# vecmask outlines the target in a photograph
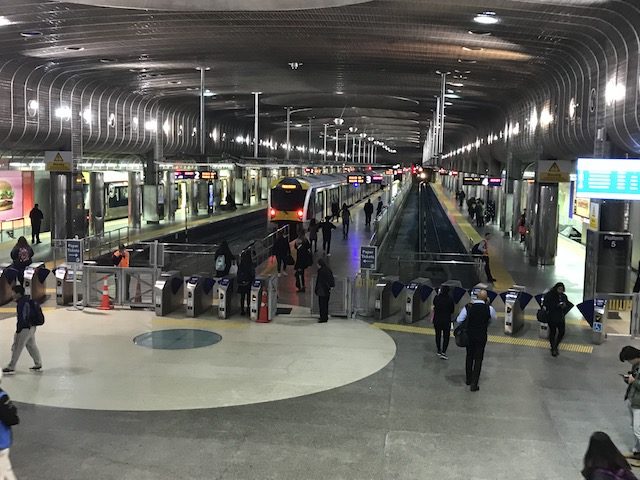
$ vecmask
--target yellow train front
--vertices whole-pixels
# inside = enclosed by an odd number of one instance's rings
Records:
[[[347,174],[326,174],[314,176],[294,177],[285,177],[273,182],[270,189],[269,197],[268,220],[279,225],[290,224],[302,224],[306,227],[311,219],[315,218],[318,222],[328,216],[332,215],[332,205],[336,203],[339,207],[345,203],[350,206],[383,189],[386,178],[381,172],[367,172],[378,178],[381,183],[371,184],[349,183]]]

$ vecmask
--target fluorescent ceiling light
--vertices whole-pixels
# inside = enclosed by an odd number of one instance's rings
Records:
[[[490,25],[495,24],[499,22],[499,20],[496,16],[495,12],[486,11],[476,15],[473,20],[478,23],[486,25]]]
[[[7,26],[12,24],[14,22],[11,22],[8,18],[4,16],[0,16],[0,26]]]

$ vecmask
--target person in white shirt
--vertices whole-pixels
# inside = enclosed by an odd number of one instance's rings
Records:
[[[470,304],[463,308],[456,320],[458,324],[465,323],[469,341],[466,350],[466,384],[470,386],[471,391],[479,391],[479,379],[481,371],[485,348],[488,336],[487,332],[489,324],[497,319],[497,315],[495,310],[488,302],[488,295],[486,290],[480,290],[477,294],[476,299]]]

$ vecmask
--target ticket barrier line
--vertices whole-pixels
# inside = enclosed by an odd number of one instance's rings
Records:
[[[10,264],[6,264],[4,265],[0,265],[0,306],[9,303],[13,298],[13,292],[12,288],[16,283],[17,276],[17,272],[10,268]]]
[[[494,335],[488,335],[488,342],[490,343],[537,348],[548,350],[549,346],[548,341],[537,339],[532,339],[513,337],[509,337]],[[435,331],[433,328],[419,327],[410,325],[392,324],[377,322],[372,324],[372,327],[387,331],[394,331],[404,333],[418,334],[422,335],[435,336]],[[576,353],[593,354],[593,346],[589,345],[570,343],[560,343],[559,350]]]
[[[46,280],[50,272],[42,262],[34,263],[27,267],[24,272],[24,284],[25,294],[40,303],[43,303],[46,299],[47,292],[46,291]]]

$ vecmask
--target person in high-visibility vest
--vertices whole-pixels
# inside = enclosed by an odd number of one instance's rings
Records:
[[[120,244],[117,250],[113,253],[112,258],[112,262],[114,266],[124,268],[128,268],[130,265],[130,256],[124,245]],[[130,289],[130,276],[126,274],[125,281],[125,292],[126,296],[125,299],[128,298],[128,294]],[[118,291],[118,282],[116,282],[116,291]]]

